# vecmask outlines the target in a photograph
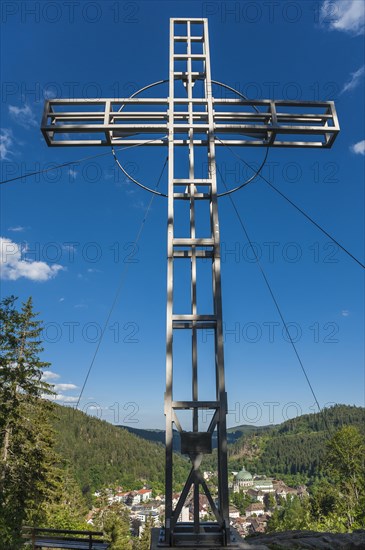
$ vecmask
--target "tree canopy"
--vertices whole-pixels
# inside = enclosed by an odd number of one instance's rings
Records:
[[[50,365],[39,358],[43,350],[40,338],[42,323],[38,320],[30,298],[17,310],[17,299],[11,296],[0,303],[0,423],[1,445],[0,476],[0,528],[2,535],[0,546],[7,550],[18,548],[22,524],[28,522],[39,521],[43,511],[42,504],[50,498],[57,484],[57,472],[56,463],[58,459],[54,452],[54,434],[49,421],[52,413],[52,404],[41,397],[52,393],[52,387],[42,380],[43,370]]]

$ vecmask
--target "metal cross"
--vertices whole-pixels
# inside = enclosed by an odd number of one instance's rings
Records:
[[[225,146],[304,147],[331,147],[340,129],[333,101],[309,102],[266,100],[247,100],[240,94],[235,98],[213,98],[211,73],[207,18],[170,18],[170,53],[169,96],[157,98],[133,96],[129,98],[88,100],[84,99],[57,99],[46,101],[42,122],[42,132],[49,146],[168,146],[167,301],[166,371],[166,386],[164,412],[166,419],[166,482],[165,527],[158,546],[192,545],[233,546],[229,518],[226,421],[227,405],[224,370],[220,251],[220,237],[217,206],[216,147]],[[215,393],[209,401],[201,400],[199,387],[204,388],[204,377],[200,375],[202,367],[197,335],[205,328],[214,332],[214,359]],[[186,377],[191,380],[191,393],[182,401],[174,400],[174,381],[173,360],[176,353],[174,336],[178,330],[189,336],[191,347],[184,350],[186,365]],[[190,457],[191,469],[178,502],[173,507],[173,426],[179,431],[182,453]],[[177,313],[175,306],[174,275],[184,261],[189,263],[190,312]],[[203,455],[212,452],[212,432],[217,434],[218,470],[218,496],[214,498],[200,470]],[[189,236],[179,234],[180,227],[176,218],[178,201],[186,201]],[[205,494],[215,518],[215,522],[201,522],[199,515],[200,489]],[[210,229],[207,235],[199,234],[197,222],[197,200],[205,208]],[[197,178],[195,161],[198,147],[207,153],[207,171],[204,177]],[[193,522],[181,522],[179,518],[192,487]],[[212,311],[201,311],[199,291],[202,287],[212,298]],[[186,172],[181,172],[181,163],[174,162],[178,147],[187,152]],[[190,411],[191,430],[183,430],[178,416],[184,410]],[[205,410],[211,411],[209,430],[202,430],[200,414]],[[211,266],[208,274],[199,272],[203,260]]]

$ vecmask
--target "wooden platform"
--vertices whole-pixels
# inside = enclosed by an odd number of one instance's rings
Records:
[[[61,530],[25,527],[23,531],[23,536],[26,540],[25,546],[33,550],[45,548],[49,549],[86,550],[108,550],[110,544],[104,541],[102,532],[80,531]]]
[[[40,539],[39,538],[35,538],[34,546],[30,546],[35,549],[48,548],[60,549],[77,550],[106,550],[110,547],[108,543],[92,543],[91,547],[88,542],[78,541],[68,541],[63,539],[47,538],[49,539],[44,538]],[[32,545],[32,542],[29,543]]]

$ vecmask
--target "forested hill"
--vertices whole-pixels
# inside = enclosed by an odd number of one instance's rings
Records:
[[[322,465],[325,448],[329,433],[334,434],[337,429],[349,425],[358,427],[360,431],[365,432],[365,408],[345,405],[335,405],[319,413],[307,414],[286,421],[279,425],[259,426],[247,425],[237,426],[228,430],[229,467],[233,470],[239,469],[243,464],[253,472],[261,473],[269,475],[293,475],[302,474],[306,477],[312,477],[318,473]],[[124,427],[130,431],[149,441],[164,442],[164,430],[144,430]],[[203,465],[207,469],[215,469],[216,455],[205,456]],[[179,438],[177,432],[174,436],[174,448],[179,451]],[[213,440],[213,447],[217,446]]]
[[[307,414],[289,420],[275,427],[274,433],[280,434],[293,433],[302,433],[317,432],[326,430],[326,424],[331,431],[335,431],[344,426],[351,425],[356,427],[361,430],[365,430],[365,408],[346,405],[335,405],[322,411],[324,413]]]
[[[57,405],[54,426],[57,442],[57,451],[69,466],[71,472],[85,495],[109,484],[118,483],[127,489],[136,488],[146,482],[163,490],[165,455],[163,445],[148,440],[153,431],[136,430],[140,437],[122,428],[113,425],[70,408]],[[229,446],[229,463],[231,469],[236,469],[244,465],[253,472],[269,474],[293,474],[302,473],[310,476],[319,471],[328,435],[322,415],[311,414],[301,416],[278,425],[255,428],[243,426],[230,429],[236,441]],[[358,427],[364,433],[365,408],[337,405],[326,410],[325,414],[328,427],[333,433],[342,426],[349,425]],[[177,455],[174,460],[175,466],[176,484],[182,483],[185,479],[189,468],[187,460]],[[209,468],[210,456],[204,461],[205,467]],[[213,454],[212,458],[212,468],[215,459]]]
[[[304,415],[287,421],[279,425],[267,427],[259,433],[241,436],[229,449],[229,459],[231,467],[236,468],[243,463],[252,471],[269,475],[284,474],[296,475],[301,474],[311,477],[319,472],[322,464],[326,443],[329,437],[329,433],[334,434],[336,430],[344,426],[353,426],[358,428],[361,432],[365,434],[365,408],[345,405],[335,405],[322,413]]]
[[[227,440],[229,444],[233,444],[243,435],[252,434],[256,434],[260,432],[265,432],[268,428],[269,430],[273,427],[269,426],[261,426],[257,427],[250,425],[243,425],[227,429]],[[120,425],[120,427],[144,439],[164,445],[165,443],[165,431],[157,429],[143,429]],[[175,451],[180,452],[180,437],[177,430],[173,430],[173,447]],[[213,449],[217,447],[217,439],[216,432],[213,433],[212,444]]]
[[[67,463],[73,476],[80,486],[85,495],[109,484],[118,483],[127,489],[142,487],[144,481],[163,487],[165,470],[163,466],[165,459],[165,452],[161,445],[143,440],[123,429],[74,409],[57,405],[55,411],[56,417],[53,423],[56,434],[57,443],[56,450]],[[177,455],[174,460],[176,467],[175,473],[176,483],[184,481],[189,469],[187,460]]]

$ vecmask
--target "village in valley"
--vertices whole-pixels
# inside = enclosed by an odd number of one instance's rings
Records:
[[[304,484],[295,488],[287,486],[282,480],[270,478],[262,475],[253,475],[243,466],[240,471],[231,472],[229,484],[230,496],[229,516],[231,526],[242,536],[266,532],[268,523],[274,509],[282,505],[285,500],[296,496],[300,498],[308,496],[307,488]],[[87,517],[87,523],[92,526],[96,515],[109,508],[125,510],[129,513],[131,533],[135,536],[140,536],[146,526],[162,527],[164,522],[165,502],[163,494],[154,494],[153,490],[146,485],[143,489],[124,491],[123,487],[109,488],[94,492],[95,505]],[[199,516],[201,521],[207,521],[214,520],[207,497],[201,493],[199,500]],[[183,507],[178,522],[193,522],[193,495],[191,491]],[[203,475],[205,480],[214,484],[217,474],[216,472],[204,471]],[[180,497],[180,493],[173,493],[173,504],[175,508]]]

